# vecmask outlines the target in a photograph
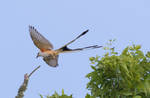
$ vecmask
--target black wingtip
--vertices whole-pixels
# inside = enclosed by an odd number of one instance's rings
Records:
[[[29,27],[30,29],[34,29],[34,26],[29,25]]]
[[[29,25],[29,28],[32,28],[34,26]]]
[[[29,25],[29,32],[32,32],[33,30],[37,32],[38,32],[35,28],[34,26]]]

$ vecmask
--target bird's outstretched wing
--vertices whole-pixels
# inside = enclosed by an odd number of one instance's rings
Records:
[[[36,46],[37,47],[42,51],[49,50],[49,49],[53,49],[53,45],[43,36],[32,26],[29,26],[29,30],[31,38],[32,38],[33,42]]]
[[[87,30],[81,33],[81,34],[71,41],[66,44],[59,49],[63,48],[72,43],[79,38],[87,33],[89,30]]]
[[[49,66],[56,67],[58,66],[58,55],[54,58],[53,58],[50,56],[44,57],[43,59]]]

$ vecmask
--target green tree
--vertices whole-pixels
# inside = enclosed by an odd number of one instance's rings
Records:
[[[91,57],[90,60],[92,64],[91,67],[94,70],[86,76],[90,81],[89,82],[87,85],[87,90],[88,88],[91,92],[91,95],[95,97],[96,98],[150,98],[150,52],[147,52],[144,56],[144,54],[141,50],[140,51],[141,47],[140,45],[132,45],[134,46],[129,46],[124,49],[122,53],[115,52],[114,48],[104,48],[110,50],[105,55],[101,57],[97,56],[95,57]]]

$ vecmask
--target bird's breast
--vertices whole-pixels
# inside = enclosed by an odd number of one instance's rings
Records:
[[[43,56],[43,57],[48,56],[50,56],[54,58],[58,55],[58,52],[53,50],[49,50],[42,52]]]

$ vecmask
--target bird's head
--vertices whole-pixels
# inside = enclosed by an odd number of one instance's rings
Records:
[[[41,57],[42,56],[40,52],[38,52],[36,58]]]

